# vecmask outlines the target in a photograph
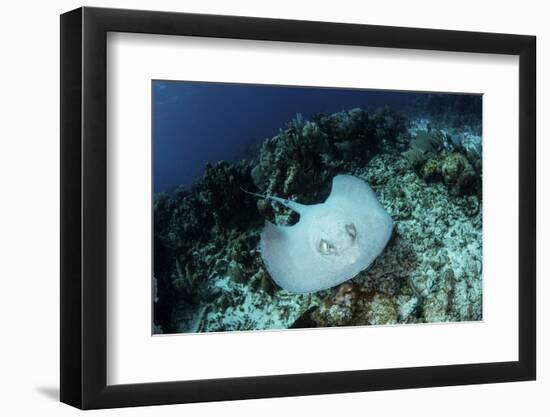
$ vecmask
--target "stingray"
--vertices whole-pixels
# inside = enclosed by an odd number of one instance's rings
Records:
[[[370,266],[383,250],[391,236],[393,224],[391,217],[379,202],[373,190],[365,181],[350,175],[338,175],[333,178],[331,193],[324,203],[307,205],[273,196],[269,198],[298,213],[300,217],[299,221],[291,226],[277,226],[267,221],[261,234],[260,247],[261,257],[270,276],[281,288],[294,293],[311,293],[336,286],[352,278]]]

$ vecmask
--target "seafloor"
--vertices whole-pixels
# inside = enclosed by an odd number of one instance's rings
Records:
[[[298,116],[277,134],[248,152],[245,160],[207,165],[203,178],[188,189],[178,189],[174,194],[156,194],[154,209],[154,333],[200,332],[411,323],[427,323],[480,320],[482,316],[482,239],[481,136],[480,123],[460,123],[448,118],[407,118],[385,108],[370,112],[360,109],[317,115],[308,121]],[[321,203],[328,195],[332,178],[339,173],[351,174],[368,182],[394,221],[394,232],[386,248],[372,266],[351,280],[334,288],[310,294],[293,294],[276,287],[264,268],[258,248],[260,234],[266,219],[279,224],[291,224],[297,221],[296,214],[275,203],[250,195],[244,191],[287,198],[306,204]]]

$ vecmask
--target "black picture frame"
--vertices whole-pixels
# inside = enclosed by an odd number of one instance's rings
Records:
[[[79,408],[88,409],[336,393],[533,380],[536,376],[536,164],[535,127],[536,90],[536,38],[531,36],[273,19],[96,8],[84,7],[61,15],[61,359],[61,401]],[[106,310],[107,181],[106,41],[108,32],[121,32],[312,43],[515,55],[519,56],[519,293],[519,361],[505,362],[266,376],[119,385],[107,386],[107,314]]]

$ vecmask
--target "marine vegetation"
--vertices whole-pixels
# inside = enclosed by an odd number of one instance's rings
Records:
[[[255,156],[237,161],[208,164],[202,177],[189,188],[181,188],[170,194],[156,194],[154,201],[154,328],[156,333],[199,332],[438,322],[480,320],[482,316],[482,245],[481,138],[475,129],[441,116],[427,124],[419,118],[405,117],[388,108],[375,110],[353,109],[331,114],[317,114],[307,121],[299,114],[274,136],[264,140]],[[361,267],[344,273],[340,267],[327,275],[314,266],[302,285],[294,287],[297,257],[302,260],[302,266],[313,265],[316,261],[310,251],[300,252],[303,233],[291,233],[320,219],[311,208],[325,207],[335,214],[342,206],[368,206],[373,200],[388,218],[387,227],[369,232],[373,237],[380,233],[379,243],[373,242],[375,255],[361,260]],[[356,190],[336,205],[327,204],[347,181],[365,186],[365,194]],[[336,221],[346,233],[345,247],[356,245],[355,238],[361,232],[354,220]],[[271,245],[273,233],[283,233],[293,245],[272,249]],[[319,236],[317,250],[329,252],[331,240]]]

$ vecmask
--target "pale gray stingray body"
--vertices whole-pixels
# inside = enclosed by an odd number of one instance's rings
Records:
[[[300,220],[293,226],[277,226],[267,221],[261,236],[260,251],[267,270],[274,281],[285,290],[297,293],[310,293],[333,287],[356,276],[360,272],[370,266],[386,245],[391,235],[393,224],[391,217],[378,201],[374,192],[364,180],[348,175],[337,175],[333,180],[331,193],[324,203],[312,205],[305,205],[275,197],[270,197],[300,214]]]

